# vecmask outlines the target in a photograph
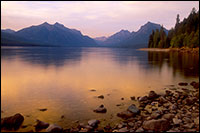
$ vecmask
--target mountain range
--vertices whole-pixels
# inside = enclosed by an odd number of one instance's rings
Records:
[[[135,32],[134,31],[130,32],[127,30],[122,30],[108,37],[104,40],[100,41],[98,39],[98,44],[104,44],[104,46],[117,47],[132,47],[136,48],[147,47],[148,41],[149,40],[149,36],[152,32],[152,30],[154,30],[159,29],[160,31],[161,26],[160,24],[156,24],[151,22],[147,22],[147,23],[142,26],[141,26],[139,30]],[[168,34],[168,30],[164,28],[164,32],[165,30],[166,34]]]
[[[141,26],[139,30],[135,32],[133,31],[131,32],[127,30],[121,30],[118,32],[108,37],[103,36],[103,37],[92,38],[88,36],[83,35],[79,30],[73,29],[68,28],[61,24],[57,22],[56,23],[51,25],[46,22],[44,23],[36,26],[32,26],[16,31],[9,29],[1,30],[1,45],[12,45],[17,46],[15,45],[21,46],[21,45],[25,46],[29,46],[29,45],[33,46],[37,45],[42,46],[68,46],[73,47],[86,46],[86,47],[90,46],[117,47],[131,47],[136,48],[143,47],[147,47],[149,36],[152,32],[152,30],[160,29],[161,25],[150,22],[148,22],[142,26]],[[165,32],[168,33],[168,30],[164,28]]]
[[[70,29],[61,24],[60,25],[57,21],[56,23],[52,25],[46,22],[40,25],[28,27],[15,32],[11,32],[11,30],[1,30],[1,43],[4,44],[11,45],[15,45],[16,43],[20,43],[24,45],[31,45],[52,46],[95,46],[97,45],[95,41],[91,38],[87,36],[81,35],[83,34],[79,31],[75,29]]]

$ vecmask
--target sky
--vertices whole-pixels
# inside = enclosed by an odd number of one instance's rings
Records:
[[[188,16],[194,6],[199,11],[199,1],[1,1],[1,29],[5,29],[9,28],[17,31],[17,30],[34,25],[38,25],[47,22],[51,24],[58,22],[69,28],[74,29],[80,30],[83,35],[87,35],[94,38],[95,37],[105,36],[107,37],[123,29],[125,30],[129,30],[130,32],[139,30],[140,27],[149,21],[155,23],[163,25],[167,29],[174,27],[176,19],[178,13],[181,21]]]

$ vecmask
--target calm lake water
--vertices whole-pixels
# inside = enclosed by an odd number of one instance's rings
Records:
[[[30,124],[33,125],[36,119],[51,123],[55,123],[63,127],[68,127],[74,125],[73,123],[77,120],[80,122],[85,122],[90,119],[97,119],[101,120],[101,125],[107,124],[107,121],[114,123],[121,119],[115,116],[119,111],[124,111],[128,106],[135,102],[130,100],[131,95],[136,97],[146,95],[151,89],[159,93],[163,93],[168,86],[173,85],[179,87],[178,82],[184,82],[199,81],[199,55],[186,53],[183,54],[175,52],[170,53],[164,52],[153,52],[141,51],[134,49],[110,48],[68,48],[46,47],[1,47],[1,111],[2,109],[1,117],[9,116],[19,112],[25,116],[24,125]],[[99,105],[103,104],[107,109],[107,114],[98,114],[93,112]],[[103,100],[96,97],[100,95],[105,95]],[[42,112],[37,109],[47,108],[47,111]],[[34,128],[30,126],[24,129],[20,129],[21,131]],[[117,107],[116,104],[122,104],[124,105]],[[89,91],[95,88],[95,92]],[[120,100],[123,96],[124,100]],[[64,115],[63,119],[60,118]]]

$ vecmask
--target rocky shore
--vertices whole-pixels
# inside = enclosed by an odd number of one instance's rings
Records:
[[[190,83],[184,83],[182,82],[178,85],[184,88],[176,88],[172,90],[165,90],[165,93],[162,95],[158,94],[154,91],[150,91],[148,95],[140,97],[135,98],[134,96],[130,97],[130,100],[137,100],[139,106],[132,104],[125,110],[121,112],[117,113],[117,116],[121,118],[121,122],[112,127],[109,124],[102,128],[98,126],[101,121],[94,119],[90,120],[86,123],[79,123],[76,128],[72,128],[64,129],[57,124],[53,124],[47,123],[36,119],[36,124],[34,125],[35,129],[27,132],[36,132],[40,131],[53,132],[88,132],[92,131],[97,132],[160,132],[164,131],[169,132],[199,132],[199,82],[194,81]],[[18,113],[9,117],[1,118],[1,130],[13,131],[17,131],[18,129],[23,127],[24,116]],[[93,112],[100,113],[106,113],[107,109],[102,104]],[[192,89],[191,89],[187,86],[192,86]],[[98,98],[103,98],[102,96]]]

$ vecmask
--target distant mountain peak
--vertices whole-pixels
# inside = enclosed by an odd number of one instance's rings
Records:
[[[45,22],[40,25],[51,25],[49,23]]]
[[[124,32],[129,33],[131,33],[127,30],[122,29],[122,30],[119,31],[119,33],[126,33]]]
[[[53,25],[56,26],[60,26],[64,27],[64,25],[57,22]]]

